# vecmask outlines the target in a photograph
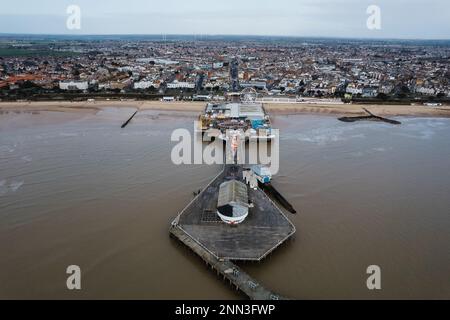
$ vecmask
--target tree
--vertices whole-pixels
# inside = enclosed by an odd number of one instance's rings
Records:
[[[20,86],[21,89],[30,89],[37,88],[39,87],[32,82],[28,80],[24,82]]]
[[[377,98],[382,100],[384,101],[388,100],[388,96],[384,93],[380,92],[379,94],[378,92]]]
[[[72,70],[72,74],[74,77],[78,77],[80,76],[80,72],[79,69],[75,68]]]

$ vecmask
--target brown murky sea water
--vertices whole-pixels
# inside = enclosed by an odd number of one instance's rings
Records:
[[[174,166],[170,159],[172,131],[178,127],[192,129],[195,115],[188,113],[147,112],[141,114],[123,131],[119,127],[133,110],[110,108],[93,115],[75,115],[62,113],[18,114],[0,114],[0,298],[86,299],[237,299],[242,298],[205,267],[201,260],[169,238],[168,229],[171,221],[193,197],[193,191],[200,189],[220,170],[219,166]],[[243,268],[268,287],[288,297],[300,299],[382,298],[387,299],[450,299],[450,119],[430,119],[400,118],[404,125],[396,127],[380,123],[341,123],[331,116],[297,115],[273,117],[274,126],[281,129],[281,168],[273,183],[292,203],[300,214],[289,216],[298,229],[296,237],[260,264],[244,264]],[[73,264],[82,267],[82,290],[74,293],[66,289],[66,267]],[[375,292],[366,289],[366,268],[373,263],[382,268],[382,290]]]

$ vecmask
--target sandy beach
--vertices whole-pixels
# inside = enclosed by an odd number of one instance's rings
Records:
[[[420,105],[369,105],[347,104],[316,104],[294,103],[289,104],[277,103],[265,103],[264,105],[267,111],[271,114],[316,114],[345,115],[366,115],[362,108],[366,108],[375,114],[382,116],[404,116],[427,117],[450,117],[450,106],[446,106],[432,107]],[[51,111],[56,112],[91,113],[95,113],[104,108],[112,107],[127,108],[134,108],[142,110],[180,111],[201,112],[205,106],[205,102],[171,102],[149,101],[106,101],[84,102],[58,102],[52,101],[50,102],[0,102],[0,114],[12,112],[30,112]]]

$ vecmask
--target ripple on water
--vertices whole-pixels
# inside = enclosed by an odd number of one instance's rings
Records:
[[[9,194],[10,193],[14,193],[16,192],[23,186],[24,182],[24,181],[11,180],[8,184],[8,181],[5,179],[0,181],[0,196]]]

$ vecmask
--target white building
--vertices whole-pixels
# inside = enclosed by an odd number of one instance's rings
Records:
[[[426,87],[417,87],[416,89],[416,93],[419,93],[425,95],[434,95],[436,93],[435,89]]]
[[[212,96],[210,95],[194,95],[192,99],[194,101],[208,101],[212,100]]]
[[[167,87],[169,89],[194,89],[195,87],[195,83],[185,82],[181,82],[175,81],[173,82],[168,84]]]
[[[248,194],[247,185],[243,183],[236,180],[233,180],[222,183],[219,188],[219,192],[217,208],[217,213],[221,220],[226,223],[232,225],[240,224],[246,219],[249,213],[249,209]]]
[[[355,94],[362,94],[363,92],[362,88],[354,86],[355,85],[349,85],[346,89],[346,93],[357,95]]]
[[[154,82],[150,81],[142,81],[138,82],[135,82],[134,85],[134,89],[147,89],[151,87],[158,88],[159,86],[160,85],[156,85]]]
[[[59,88],[62,90],[87,90],[89,86],[88,82],[86,81],[61,81],[59,84]]]

